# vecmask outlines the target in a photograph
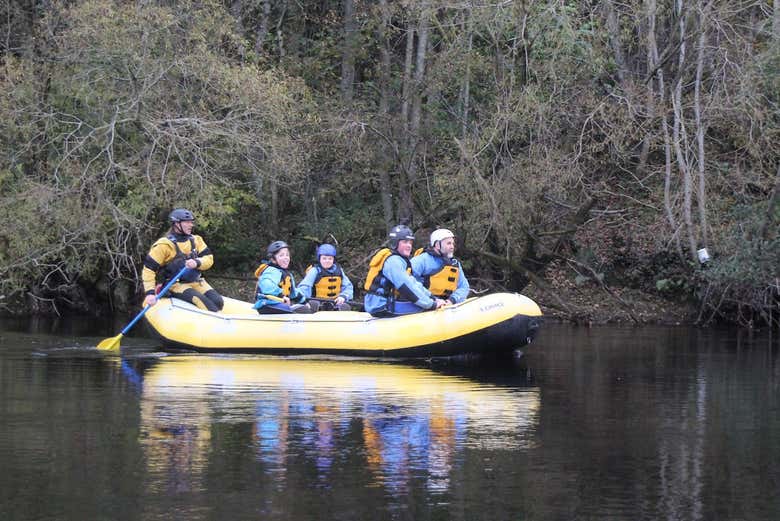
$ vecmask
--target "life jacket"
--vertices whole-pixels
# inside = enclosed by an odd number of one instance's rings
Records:
[[[283,296],[288,297],[290,296],[292,288],[292,278],[288,271],[275,264],[271,264],[264,262],[255,270],[255,276],[259,279],[262,274],[268,267],[272,266],[282,272],[282,276],[278,286],[281,288]],[[256,297],[261,297],[265,296],[259,291],[259,284]]]
[[[450,259],[443,257],[431,249],[425,248],[421,248],[414,252],[415,257],[424,252],[424,251],[435,257],[442,259],[444,263],[440,270],[432,274],[423,276],[423,285],[430,291],[432,295],[439,298],[446,299],[457,289],[460,269],[458,261],[454,258]]]
[[[163,285],[167,284],[184,266],[188,259],[198,259],[199,253],[195,246],[195,240],[192,235],[186,236],[190,246],[190,251],[186,254],[180,249],[177,235],[170,233],[164,238],[172,243],[176,253],[173,259],[162,268],[161,273],[163,281]],[[195,282],[201,279],[201,273],[197,270],[188,270],[180,277],[179,281],[183,283]]]
[[[393,290],[391,281],[382,275],[382,269],[387,259],[395,254],[405,260],[407,273],[411,275],[412,271],[411,264],[409,259],[388,248],[382,248],[373,256],[369,264],[369,269],[366,278],[364,286],[365,291],[392,299],[396,299],[400,296],[398,292]]]
[[[327,271],[319,265],[314,266],[310,266],[306,269],[306,273],[315,268],[318,272],[312,287],[312,297],[334,299],[340,295],[342,284],[342,270],[338,264],[334,263],[333,268],[335,268],[335,273],[331,273]]]

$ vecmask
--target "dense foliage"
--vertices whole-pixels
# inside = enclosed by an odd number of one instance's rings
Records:
[[[151,241],[165,229],[167,211],[178,205],[192,209],[223,273],[248,274],[267,243],[280,237],[292,242],[298,270],[304,266],[318,241],[338,241],[356,283],[365,272],[365,261],[391,224],[404,219],[422,233],[440,224],[455,228],[475,286],[521,290],[530,281],[563,307],[549,271],[567,269],[571,278],[603,285],[632,287],[701,304],[701,322],[724,319],[754,325],[778,322],[780,147],[780,7],[768,1],[682,0],[477,2],[356,0],[131,2],[112,0],[40,1],[0,6],[4,28],[0,107],[0,304],[6,311],[124,308],[137,289],[139,265]],[[706,247],[714,259],[703,270],[696,250]]]

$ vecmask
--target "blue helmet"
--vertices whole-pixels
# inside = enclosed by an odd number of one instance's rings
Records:
[[[414,241],[415,237],[413,231],[407,226],[402,224],[396,226],[391,229],[388,235],[389,243],[391,249],[395,250],[397,248],[399,240],[410,240]]]
[[[337,257],[337,250],[335,246],[331,244],[326,243],[319,246],[316,253],[317,258],[323,255]]]
[[[194,221],[195,218],[192,212],[186,209],[182,208],[177,208],[172,211],[169,216],[169,220],[173,223],[184,221]]]

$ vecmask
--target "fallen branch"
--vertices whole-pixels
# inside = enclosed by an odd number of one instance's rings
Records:
[[[592,279],[598,282],[602,289],[618,302],[629,315],[632,320],[635,324],[639,324],[640,322],[633,312],[630,305],[624,301],[621,297],[608,287],[603,281],[603,277],[600,277],[598,273],[590,266],[579,262],[574,259],[567,259],[560,257],[565,261],[585,270],[590,274]]]
[[[490,252],[482,251],[478,251],[479,255],[501,266],[509,268],[511,271],[520,273],[537,286],[543,292],[557,302],[560,308],[564,310],[567,314],[572,315],[573,313],[570,306],[564,301],[557,294],[553,289],[543,278],[524,266],[519,262],[514,261]]]

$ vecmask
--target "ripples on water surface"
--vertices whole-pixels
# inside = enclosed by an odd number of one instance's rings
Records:
[[[700,331],[683,328],[574,328],[547,324],[538,342],[521,358],[492,361],[391,363],[374,360],[285,359],[244,356],[165,355],[145,338],[123,338],[123,357],[104,356],[92,347],[117,327],[72,322],[53,328],[6,323],[0,339],[0,519],[701,519],[780,519],[780,471],[777,340],[740,335],[734,331]]]

